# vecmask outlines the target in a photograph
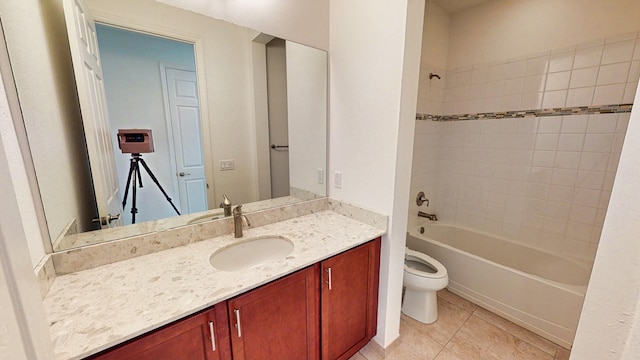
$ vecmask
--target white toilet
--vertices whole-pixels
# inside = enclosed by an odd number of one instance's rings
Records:
[[[437,299],[436,292],[444,288],[448,285],[448,276],[446,268],[438,261],[423,253],[406,248],[405,255],[405,261],[403,283],[406,289],[402,306],[402,312],[408,316],[416,320],[427,324],[435,322],[438,316],[437,307]]]

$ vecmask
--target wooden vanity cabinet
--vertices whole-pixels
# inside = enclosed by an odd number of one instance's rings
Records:
[[[233,360],[265,360],[269,359],[288,360],[312,360],[319,359],[319,326],[318,322],[319,304],[318,294],[319,278],[319,268],[316,264],[232,299],[228,303]]]
[[[348,359],[370,341],[376,333],[379,278],[380,246],[382,241],[378,238],[372,241],[321,262],[321,271],[323,280],[321,286],[321,341],[322,345],[321,358],[327,360]]]
[[[259,360],[344,360],[348,359],[369,342],[376,332],[380,249],[380,237],[367,243],[216,305],[209,310],[187,318],[94,356],[90,359],[111,360],[155,360],[159,359],[174,360],[178,359],[201,360]]]
[[[91,357],[89,359],[110,360],[148,360],[171,359],[208,360],[232,360],[231,355],[226,301],[216,305],[210,310],[191,316],[153,332],[132,340],[118,347]]]

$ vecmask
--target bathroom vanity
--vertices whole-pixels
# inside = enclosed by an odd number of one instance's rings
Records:
[[[171,359],[214,360],[241,359],[348,359],[376,335],[377,297],[379,273],[380,237],[369,242],[216,305],[204,311],[137,338],[123,345],[97,355],[90,359],[128,359],[149,360],[163,358]]]
[[[376,327],[380,245],[380,236],[386,232],[386,217],[324,199],[303,205],[292,205],[295,216],[281,218],[288,210],[282,208],[249,215],[252,223],[263,221],[263,225],[245,229],[243,238],[235,240],[229,230],[212,238],[192,239],[183,245],[90,268],[83,268],[57,276],[44,301],[56,358],[137,359],[177,358],[204,359],[348,359],[374,336]],[[293,250],[283,258],[243,269],[227,271],[212,267],[212,254],[255,239],[274,236],[281,237],[293,243]],[[209,233],[207,226],[222,227],[214,221],[183,228],[185,233],[176,233],[168,241]],[[118,256],[142,251],[143,240],[130,247],[131,243],[124,240],[105,245]],[[75,264],[92,263],[96,249],[84,248],[64,254]],[[148,246],[157,247],[163,236],[154,236]],[[53,258],[63,268],[64,257]],[[304,214],[300,209],[311,206],[313,210]],[[274,222],[265,222],[265,217],[274,217]]]

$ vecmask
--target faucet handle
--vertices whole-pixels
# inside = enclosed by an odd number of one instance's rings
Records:
[[[241,216],[242,214],[242,204],[240,204],[235,207],[234,207],[232,211],[234,216]]]

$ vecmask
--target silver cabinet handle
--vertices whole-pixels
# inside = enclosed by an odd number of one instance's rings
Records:
[[[237,335],[240,339],[241,336],[241,332],[240,317],[240,310],[238,309],[234,309],[234,311],[236,319],[236,325]]]
[[[210,332],[210,336],[212,347],[212,351],[216,351],[215,333],[214,330],[214,323],[211,321],[208,322]]]
[[[189,175],[191,175],[190,173],[180,172],[178,175],[182,177]]]
[[[332,269],[330,268],[328,268],[325,270],[328,274],[328,281],[324,281],[328,284],[328,289],[331,290],[332,288]]]

